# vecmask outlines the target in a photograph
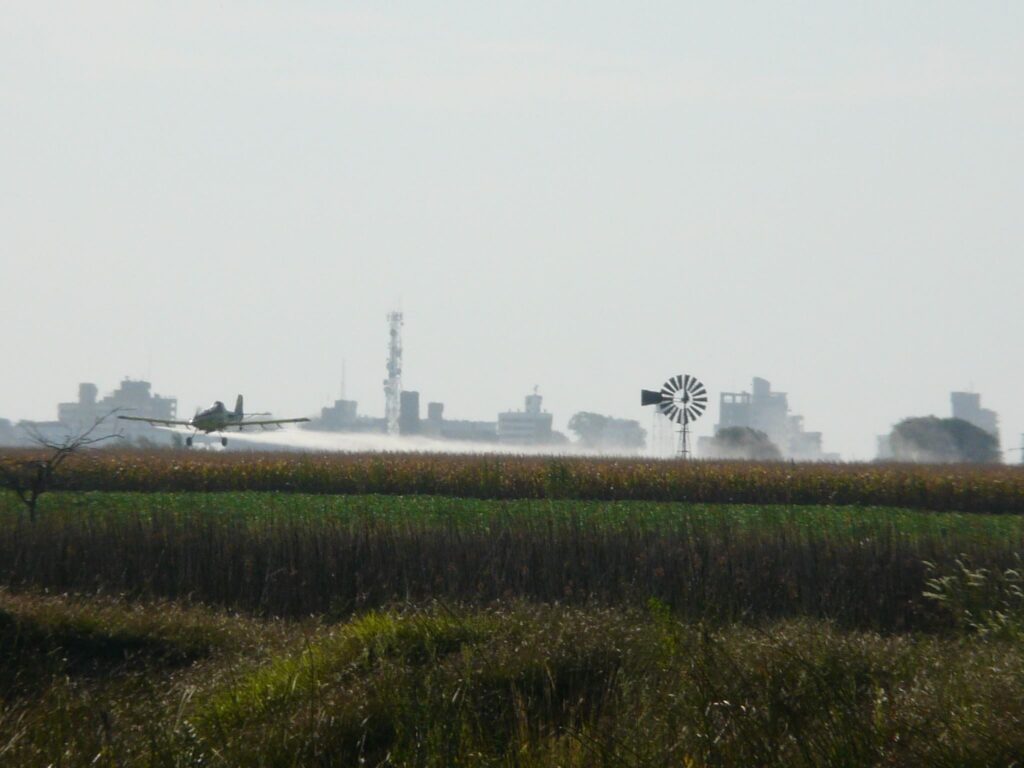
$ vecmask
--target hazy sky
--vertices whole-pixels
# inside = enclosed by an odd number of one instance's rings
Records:
[[[973,388],[1000,414],[1004,447],[1017,446],[1024,427],[1024,260],[1024,4],[1018,2],[738,3],[478,3],[5,2],[0,10],[0,417],[55,418],[57,401],[75,399],[79,380],[111,391],[125,375],[150,378],[158,392],[178,396],[181,412],[244,392],[250,407],[286,415],[311,414],[337,396],[344,358],[348,390],[364,412],[382,414],[387,310],[405,310],[405,387],[444,402],[450,418],[493,418],[538,384],[559,427],[578,409],[651,421],[637,393],[679,372],[697,374],[714,400],[697,433],[711,432],[719,392],[749,388],[752,375],[767,377],[844,458],[873,456],[875,436],[905,415],[949,414],[949,390]]]

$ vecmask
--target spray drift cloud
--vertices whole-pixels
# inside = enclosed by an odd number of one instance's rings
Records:
[[[433,439],[425,437],[397,437],[380,434],[327,432],[287,428],[271,432],[231,433],[229,438],[231,446],[252,450],[283,450],[337,452],[402,452],[557,455],[578,454],[584,452],[573,446],[530,446]],[[201,436],[196,436],[196,448],[219,448],[219,440],[211,437],[208,442]]]

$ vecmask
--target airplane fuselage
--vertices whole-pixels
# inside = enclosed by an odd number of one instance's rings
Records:
[[[227,410],[223,403],[218,401],[215,405],[196,414],[190,421],[190,427],[205,433],[218,432],[242,422],[242,414]]]

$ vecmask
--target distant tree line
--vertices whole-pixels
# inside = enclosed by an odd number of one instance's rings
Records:
[[[763,431],[741,426],[721,428],[710,441],[705,458],[733,460],[768,461],[778,461],[783,458],[780,450]]]
[[[619,419],[591,412],[578,412],[571,417],[568,423],[568,429],[576,435],[579,445],[590,450],[607,451],[621,451],[631,453],[644,449],[646,442],[646,432],[636,420]]]
[[[904,419],[894,427],[889,437],[892,460],[925,463],[995,463],[1001,461],[997,437],[963,419],[929,416]]]

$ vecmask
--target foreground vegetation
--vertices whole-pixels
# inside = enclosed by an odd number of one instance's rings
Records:
[[[8,672],[0,684],[0,762],[9,766],[76,765],[186,766],[413,765],[625,766],[1014,765],[1024,749],[1024,647],[1017,636],[960,632],[916,638],[839,630],[826,621],[780,621],[760,628],[680,624],[657,602],[639,608],[571,608],[506,602],[480,611],[439,604],[366,613],[340,624],[260,622],[203,609],[0,593],[0,661]]]
[[[405,454],[187,453],[171,451],[125,452],[103,450],[80,453],[70,458],[53,479],[53,488],[68,490],[137,491],[275,491],[335,494],[437,495],[489,499],[567,499],[677,501],[711,503],[868,505],[994,513],[1024,513],[1024,466],[814,464],[723,462],[687,462],[633,459],[564,458],[480,455]],[[0,452],[0,464],[16,464],[32,456],[31,451]]]

